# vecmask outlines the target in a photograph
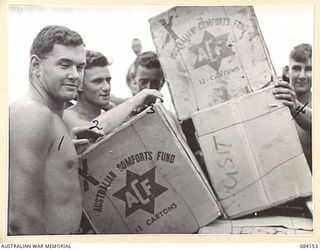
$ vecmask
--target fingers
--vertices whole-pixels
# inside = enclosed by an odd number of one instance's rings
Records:
[[[277,88],[275,88],[272,92],[275,94],[289,94],[293,93],[290,89],[279,87]]]
[[[89,140],[85,139],[79,139],[75,140],[76,139],[72,140],[76,150],[77,154],[80,154],[84,152],[89,144]]]
[[[294,101],[294,99],[291,94],[283,94],[279,93],[281,94],[275,94],[273,95],[277,98],[276,99],[284,100],[292,102]]]
[[[145,90],[141,91],[141,95],[142,94],[146,96],[152,96],[157,98],[162,99],[163,96],[158,90],[154,89],[143,89]]]
[[[74,145],[76,148],[82,146],[87,145],[89,144],[89,140],[87,139],[73,139],[72,141]]]
[[[144,104],[153,103],[155,102],[156,98],[159,98],[161,101],[163,96],[158,90],[154,89],[143,89],[143,90],[133,97],[134,98],[133,100],[135,104],[135,108],[137,108],[140,106]]]
[[[287,101],[286,101],[281,102],[286,106],[290,108],[290,109],[293,108],[294,108],[294,106],[293,102]]]
[[[87,127],[76,127],[72,129],[71,132],[71,137],[73,138],[77,138],[77,135],[83,131],[85,131],[83,130]]]
[[[91,126],[84,126],[82,127],[76,127],[72,129],[71,133],[71,137],[75,139],[76,138],[96,138],[100,137],[104,135],[104,131],[99,129],[95,128],[90,129]]]
[[[277,79],[273,79],[275,80],[273,81],[276,88],[286,88],[292,91],[294,91],[294,89],[292,85],[288,82],[284,81],[280,78],[275,78]]]
[[[282,80],[281,78],[274,78],[274,76],[272,76],[272,79],[275,86],[274,90],[271,92],[274,94],[275,98],[283,101],[283,104],[291,108],[292,106],[293,108],[296,100],[296,96],[293,88],[290,83],[287,82]]]

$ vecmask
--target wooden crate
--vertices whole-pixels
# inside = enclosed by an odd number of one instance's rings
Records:
[[[243,6],[203,6],[199,7],[193,6],[186,7],[175,7],[149,20],[154,43],[160,60],[176,111],[179,120],[185,120],[191,117],[194,112],[201,110],[232,99],[239,96],[256,91],[270,82],[271,76],[274,72],[254,11],[253,7]]]
[[[149,108],[125,124],[82,154],[80,167],[83,202],[83,206],[89,217],[95,230],[99,233],[194,233],[201,227],[213,221],[221,214],[213,193],[202,174],[199,167],[192,154],[180,136],[178,132],[174,130],[171,121],[162,105],[154,105],[155,114]]]
[[[296,198],[311,195],[312,190],[311,179],[311,174],[300,143],[290,111],[281,101],[275,99],[272,93],[273,86],[259,91],[196,113],[194,114],[193,119],[198,140],[204,156],[205,162],[213,188],[227,218],[233,218],[259,211]]]

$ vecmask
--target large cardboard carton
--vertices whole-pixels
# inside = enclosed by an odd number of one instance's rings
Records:
[[[313,215],[313,204],[312,197],[310,197],[306,202],[306,204],[311,214]]]
[[[188,6],[184,7],[177,7],[170,9],[166,12],[154,17],[149,20],[154,43],[158,54],[179,120],[185,120],[191,117],[194,112],[230,100],[234,98],[257,90],[269,83],[274,70],[269,57],[253,8],[248,6]]]
[[[313,224],[312,219],[308,218],[295,217],[273,216],[268,217],[261,217],[244,219],[236,220],[217,220],[209,225],[204,227],[199,230],[198,234],[261,234],[284,235],[313,235]]]
[[[275,99],[272,93],[273,86],[259,91],[196,113],[193,118],[197,137],[199,141],[213,188],[224,212],[225,217],[233,218],[259,211],[299,197],[310,196],[312,191],[311,176],[295,127],[294,121],[289,111],[288,107],[284,106],[280,100]]]
[[[83,206],[91,221],[94,229],[98,233],[194,233],[201,227],[213,221],[221,214],[214,196],[202,174],[198,165],[190,151],[176,130],[163,106],[159,104],[135,117],[82,154],[80,170],[83,200]]]

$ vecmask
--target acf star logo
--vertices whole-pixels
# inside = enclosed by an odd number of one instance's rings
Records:
[[[155,198],[159,196],[163,193],[168,190],[165,186],[160,185],[155,182],[155,167],[141,176],[134,173],[128,170],[127,169],[126,176],[126,186],[117,192],[112,195],[122,200],[126,203],[125,217],[127,217],[139,209],[141,209],[154,215]]]
[[[190,50],[197,55],[197,58],[194,67],[196,69],[207,64],[217,71],[219,71],[222,59],[231,56],[236,53],[230,48],[226,45],[228,37],[228,33],[216,37],[207,31],[204,32],[203,38],[201,43],[191,47]]]

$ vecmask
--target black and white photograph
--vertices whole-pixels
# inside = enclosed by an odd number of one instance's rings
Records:
[[[9,4],[7,16],[8,62],[8,193],[6,210],[7,236],[30,236],[65,235],[74,236],[154,234],[161,235],[207,235],[314,236],[314,225],[312,135],[312,96],[314,28],[314,4],[298,4],[256,5],[241,3],[241,5],[69,5],[35,5]]]

